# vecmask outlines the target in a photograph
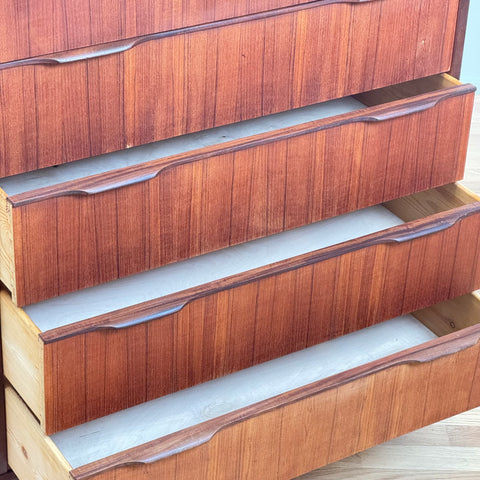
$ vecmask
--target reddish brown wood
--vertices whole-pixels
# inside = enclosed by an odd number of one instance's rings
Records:
[[[418,96],[404,100],[243,140],[149,163],[11,197],[13,212],[16,271],[16,300],[18,305],[30,304],[55,296],[282,231],[461,179],[463,175],[473,99],[471,86],[465,85]]]
[[[480,202],[472,206],[456,208],[457,221],[449,228],[453,220],[451,212],[438,214],[433,219],[419,220],[334,247],[302,256],[191,290],[41,334],[44,343],[46,430],[51,433],[113,412],[322,342],[396,316],[465,294],[480,287],[480,259],[477,254],[480,246]],[[128,327],[124,324],[128,318],[136,320],[179,304],[186,306],[176,313]]]
[[[290,8],[280,14],[246,17],[240,21],[225,21],[197,31],[193,28],[180,34],[142,43],[124,52],[62,64],[14,66],[0,71],[0,130],[3,134],[0,150],[0,175],[9,175],[112,151],[310,104],[449,70],[454,39],[458,0],[376,0],[367,2],[318,2]],[[434,11],[434,22],[429,16]]]
[[[287,480],[408,432],[480,405],[480,394],[470,388],[480,380],[480,347],[478,343],[480,332],[478,325],[426,344],[298,389],[119,454],[74,470],[71,475],[77,480],[132,480],[155,477],[167,471],[173,480],[234,478],[238,479],[271,478],[278,480]]]
[[[211,0],[190,0],[187,4],[181,0],[127,0],[121,3],[109,0],[98,0],[94,3],[59,0],[28,0],[20,2],[13,0],[3,0],[0,15],[0,63],[33,57],[151,34],[242,16],[308,2],[308,0],[264,0],[253,2],[245,0],[229,0],[225,1]]]
[[[463,56],[468,14],[470,0],[460,0],[459,4],[457,22],[453,51],[451,68],[449,73],[456,78],[460,78],[461,69]]]
[[[8,198],[14,207],[22,206],[37,201],[64,196],[91,195],[151,180],[167,169],[221,155],[234,154],[242,150],[290,139],[300,136],[346,126],[355,123],[370,123],[385,122],[436,108],[441,102],[475,92],[476,88],[470,84],[456,84],[441,75],[426,78],[360,94],[355,97],[370,108],[297,125],[201,149],[99,174],[14,195]],[[471,119],[469,112],[471,103],[468,98],[464,98],[464,109],[460,108],[461,100],[447,102],[445,109],[437,113],[453,122],[461,122],[462,118],[455,118],[460,115],[468,125]],[[435,124],[438,120],[438,115],[433,118],[423,117],[421,121]],[[468,129],[462,128],[460,137],[469,133]],[[419,134],[416,130],[407,132],[412,135]],[[450,103],[456,105],[450,109]]]

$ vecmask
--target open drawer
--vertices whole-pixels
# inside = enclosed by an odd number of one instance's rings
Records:
[[[287,480],[393,438],[480,405],[480,298],[475,295],[467,295],[403,317],[394,319],[302,351],[112,415],[48,437],[44,435],[37,421],[13,389],[8,387],[6,393],[9,462],[20,480],[40,479],[57,480],[134,480],[148,478],[183,480],[252,480],[263,479]]]
[[[474,87],[462,84],[447,75],[439,75],[297,110],[129,150],[0,180],[0,279],[12,293],[15,303],[22,306],[244,242],[459,180],[463,176],[473,100]]]
[[[333,99],[448,71],[451,65],[459,0],[327,0],[319,0],[256,14],[133,38],[126,42],[102,44],[90,49],[70,50],[51,55],[0,64],[0,132],[0,176],[6,176],[114,151]]]
[[[20,309],[13,304],[7,292],[1,294],[2,339],[5,375],[39,419],[47,433],[52,433],[173,392],[237,371],[472,291],[480,287],[480,201],[459,185],[450,185],[388,202],[385,207],[377,206],[262,239],[56,298]]]

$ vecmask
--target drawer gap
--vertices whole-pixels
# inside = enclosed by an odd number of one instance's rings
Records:
[[[375,106],[420,95],[461,85],[459,81],[447,74],[435,75],[395,85],[373,90],[361,93],[353,96],[356,100],[369,107]]]
[[[387,202],[383,204],[387,209],[406,222],[412,221],[474,203],[480,201],[480,197],[463,186],[458,183],[453,183],[430,190],[428,190],[403,197]]]
[[[119,452],[126,447],[131,448],[153,440],[268,399],[275,396],[429,341],[435,338],[434,334],[411,316],[406,315],[307,349],[153,401],[55,434],[51,437],[70,464],[75,468]],[[131,439],[118,440],[122,431],[130,430]]]
[[[313,129],[333,128],[339,124],[356,121],[352,115],[361,115],[363,111],[368,112],[368,107],[386,104],[458,86],[452,77],[445,74],[429,77],[353,96],[349,96],[285,112],[270,115],[165,140],[51,167],[45,168],[0,179],[0,188],[9,198],[35,191],[55,187],[73,182],[110,172],[114,175],[121,175],[125,169],[131,169],[136,166],[146,166],[153,161],[158,168],[162,168],[179,155],[182,161],[194,161],[196,153],[207,149],[234,147],[237,142],[252,143],[257,140],[272,141],[277,137],[293,135],[296,130],[305,129],[309,123]],[[273,134],[271,139],[263,138],[268,134]],[[314,122],[323,122],[315,127]],[[331,119],[333,125],[327,125]],[[216,155],[212,149],[211,155]]]
[[[465,326],[479,323],[480,302],[478,296],[468,295],[414,314],[396,318],[307,349],[162,398],[56,434],[51,437],[59,449],[74,468],[116,453],[126,447],[126,440],[118,441],[120,431],[135,429],[130,436],[136,440],[129,445],[130,449],[140,444],[198,424],[303,386],[421,344],[434,340],[437,336],[416,319],[417,315],[425,317],[450,309],[459,328],[464,328],[460,319],[466,314]]]

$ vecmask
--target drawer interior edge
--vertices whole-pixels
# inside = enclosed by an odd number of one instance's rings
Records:
[[[5,193],[0,188],[0,279],[7,288],[15,295],[16,285],[15,262],[14,237],[13,216],[12,207]]]
[[[302,385],[318,385],[319,392],[323,387],[320,380],[335,375],[331,370],[323,376],[318,371],[326,368],[339,368],[343,373],[358,366],[375,362],[392,354],[387,352],[400,352],[416,346],[427,346],[430,341],[436,339],[437,335],[420,320],[414,320],[415,315],[399,317],[345,336],[227,376],[132,408],[53,435],[53,440],[72,465],[76,468],[97,461],[102,457],[115,455],[115,430],[123,425],[137,425],[136,415],[148,420],[150,431],[143,430],[145,443],[175,432],[188,432],[188,422],[192,421],[192,426],[200,424],[194,418],[201,418],[200,423],[225,415],[235,415],[248,405],[253,405],[252,410],[248,410],[252,416],[262,412],[262,398],[250,399],[248,388],[267,399],[281,395],[283,391],[302,391]],[[480,319],[475,313],[480,309],[480,302],[477,296],[469,295],[450,302],[451,313],[458,321],[457,326],[462,328],[460,317],[468,310],[478,323]],[[88,445],[79,447],[79,439],[84,438],[94,439],[88,434],[102,431],[100,444],[109,446],[110,450],[102,453],[95,449],[94,456],[83,456]],[[182,421],[187,422],[180,426],[175,426],[169,422],[166,415],[178,408],[184,412]],[[338,355],[338,351],[343,355],[351,355],[353,363],[346,359],[326,360],[330,356]],[[301,385],[288,384],[290,373]],[[216,400],[209,407],[209,395]],[[229,399],[223,398],[221,392],[228,392]],[[436,307],[442,312],[446,307]],[[260,383],[256,384],[256,374]],[[298,371],[302,372],[300,381]],[[192,416],[190,410],[197,412]],[[276,387],[281,389],[275,394]],[[342,349],[339,343],[345,343]],[[131,448],[139,446],[132,444]],[[242,406],[241,401],[247,402]]]
[[[368,107],[383,105],[399,100],[405,100],[421,95],[459,86],[443,75],[436,75],[360,94],[336,99],[284,112],[181,136],[102,155],[16,175],[0,179],[0,186],[9,197],[19,196],[24,201],[34,201],[38,191],[39,199],[43,190],[54,189],[69,191],[69,183],[76,182],[88,183],[88,179],[108,172],[112,175],[126,175],[134,167],[140,167],[152,164],[151,168],[161,169],[168,159],[181,155],[185,157],[192,155],[192,160],[195,160],[195,154],[208,147],[215,154],[212,150],[228,146],[234,142],[239,143],[245,140],[247,145],[269,133],[275,135],[287,132],[291,128],[298,128],[316,121],[327,122],[345,114],[358,115]],[[94,179],[101,184],[101,177]],[[75,183],[73,190],[79,186]]]
[[[417,220],[425,217],[468,205],[480,201],[480,197],[459,183],[452,183],[433,189],[420,192],[387,202],[383,204],[390,211],[406,222]]]

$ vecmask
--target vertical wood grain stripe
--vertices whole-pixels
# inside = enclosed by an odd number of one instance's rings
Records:
[[[122,2],[112,2],[108,0],[99,0],[92,4],[81,2],[74,3],[61,1],[31,0],[20,2],[13,0],[5,0],[2,4],[2,11],[0,17],[0,63],[6,62],[131,38],[257,13],[309,2],[311,0],[262,0],[253,4],[246,0],[229,1],[207,0],[191,0],[187,4],[181,0],[162,0],[154,2],[150,0],[126,0]]]
[[[58,66],[22,66],[0,71],[0,129],[3,137],[0,146],[0,175],[5,176],[152,142],[158,140],[303,106],[446,71],[450,68],[453,41],[458,0],[423,0],[421,6],[427,6],[441,21],[432,23],[417,0],[384,0],[370,2],[321,4],[304,10],[144,43],[126,52]],[[418,46],[410,31],[420,23],[422,30]]]
[[[479,357],[480,347],[476,345],[460,352],[425,363],[413,365],[400,365],[363,377],[326,391],[312,395],[233,424],[220,431],[207,442],[153,463],[135,464],[138,454],[141,458],[149,446],[114,456],[71,471],[75,480],[134,480],[166,473],[174,480],[235,478],[242,479],[269,478],[277,480],[287,480],[408,432],[438,421],[480,404],[480,397],[476,393],[472,398],[470,386],[479,380],[476,365]]]
[[[472,215],[449,229],[405,243],[375,245],[315,264],[292,270],[194,300],[177,313],[148,323],[117,331],[107,330],[81,334],[45,345],[46,373],[46,430],[51,433],[178,390],[296,351],[406,313],[470,292],[480,286],[480,260],[476,252],[480,251],[480,215]],[[86,402],[84,388],[92,395],[99,400]],[[155,375],[145,373],[145,364]]]
[[[149,181],[89,196],[67,196],[47,199],[13,208],[15,251],[17,266],[16,298],[18,305],[30,304],[59,295],[286,230],[458,180],[462,178],[465,161],[469,117],[472,99],[467,95],[445,99],[432,109],[383,122],[349,124],[250,147],[165,169]]]

